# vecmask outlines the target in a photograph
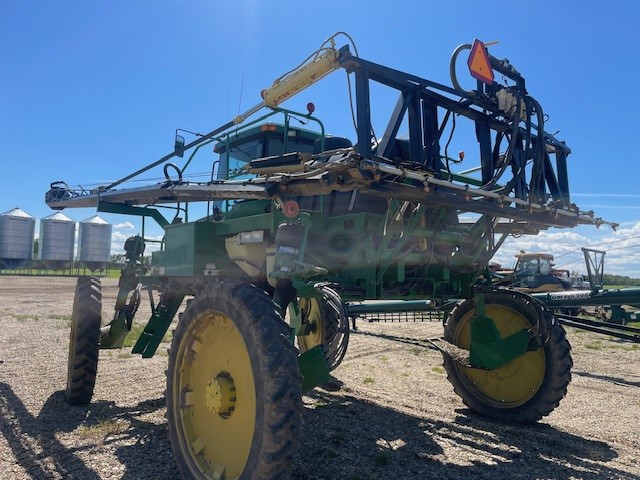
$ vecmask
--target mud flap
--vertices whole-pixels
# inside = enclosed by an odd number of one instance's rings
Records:
[[[302,389],[303,392],[307,391],[330,380],[329,368],[327,363],[322,345],[318,345],[314,347],[298,356],[298,361],[300,372],[303,376]]]

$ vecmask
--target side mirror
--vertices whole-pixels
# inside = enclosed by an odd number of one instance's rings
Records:
[[[178,157],[183,157],[184,153],[185,140],[183,136],[179,135],[176,133],[174,145],[174,149],[175,153]]]

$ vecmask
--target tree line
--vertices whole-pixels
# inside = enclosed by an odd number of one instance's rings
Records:
[[[606,285],[617,285],[621,286],[632,285],[640,285],[640,279],[636,278],[632,278],[627,276],[619,275],[603,274],[603,283]]]

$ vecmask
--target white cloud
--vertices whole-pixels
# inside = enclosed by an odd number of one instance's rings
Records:
[[[164,236],[160,235],[156,236],[151,235],[147,235],[147,240],[153,240],[153,242],[146,241],[146,245],[145,250],[145,254],[149,254],[152,252],[161,250],[160,249],[160,242]]]
[[[111,250],[111,254],[124,254],[124,242],[132,235],[118,231],[114,231],[112,235]],[[160,242],[162,239],[162,235],[147,235],[147,240],[154,240],[152,241],[147,241],[145,248],[145,255],[149,255],[152,251],[158,251],[160,248]]]
[[[112,234],[111,250],[111,254],[124,254],[124,244],[127,238],[131,236],[124,233],[115,230]]]
[[[135,229],[135,226],[130,222],[126,221],[126,222],[119,223],[114,225],[113,228],[116,230],[131,230]]]

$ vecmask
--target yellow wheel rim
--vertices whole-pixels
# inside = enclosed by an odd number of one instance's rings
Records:
[[[543,348],[539,348],[513,360],[504,366],[494,370],[484,370],[466,367],[461,367],[462,372],[480,394],[486,397],[492,405],[512,408],[524,404],[534,396],[542,384],[545,373],[545,356]],[[493,320],[503,338],[531,326],[525,317],[520,313],[503,305],[495,304],[486,304],[485,309],[485,315]],[[469,349],[470,321],[475,312],[471,309],[461,320],[454,337],[455,344],[464,349]]]
[[[212,312],[206,312],[196,317],[193,322],[194,327],[189,335],[185,335],[180,348],[176,370],[177,378],[172,396],[179,416],[184,449],[188,450],[198,470],[207,477],[233,479],[239,477],[247,463],[252,443],[256,417],[256,399],[254,379],[247,347],[241,334],[231,319],[224,315]]]
[[[310,332],[306,335],[298,335],[298,345],[301,352],[305,352],[318,345],[323,345],[324,341],[324,327],[320,305],[317,299],[313,298],[302,298],[299,302],[300,309],[302,317],[310,324]]]

